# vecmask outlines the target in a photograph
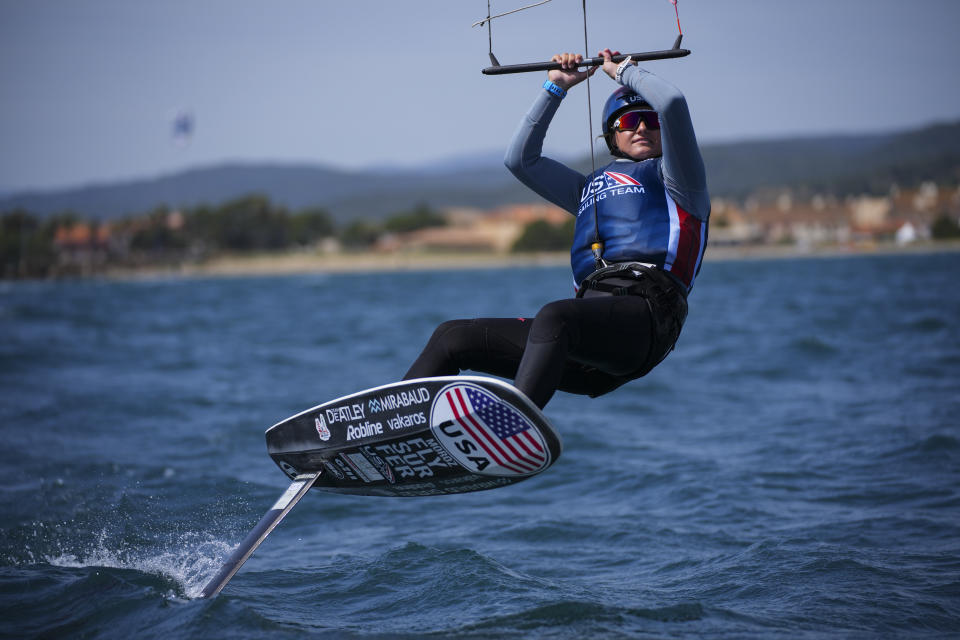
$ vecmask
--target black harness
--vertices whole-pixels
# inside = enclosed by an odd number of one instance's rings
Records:
[[[632,295],[644,298],[652,316],[652,328],[650,357],[644,365],[633,377],[644,375],[665,359],[678,339],[687,315],[686,289],[668,273],[652,265],[634,262],[606,266],[596,270],[583,280],[577,292],[577,299],[612,295],[617,296]]]

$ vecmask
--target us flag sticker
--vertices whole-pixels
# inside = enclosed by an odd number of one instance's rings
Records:
[[[539,432],[523,413],[480,386],[468,383],[456,383],[443,388],[435,398],[431,410],[431,429],[437,439],[462,466],[477,474],[496,476],[524,476],[536,473],[548,466],[550,456],[547,446]]]

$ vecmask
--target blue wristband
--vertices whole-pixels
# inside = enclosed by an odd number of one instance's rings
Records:
[[[567,91],[565,90],[548,79],[542,84],[543,88],[552,94],[562,99],[567,95]]]

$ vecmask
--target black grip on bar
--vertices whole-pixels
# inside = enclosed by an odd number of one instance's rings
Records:
[[[544,62],[492,66],[482,69],[482,73],[486,75],[497,75],[561,69],[560,63],[550,61]],[[645,61],[685,57],[692,52],[687,49],[674,48],[667,50],[612,55],[611,60],[615,62],[621,62],[630,56],[633,61]],[[604,57],[584,58],[577,67],[600,66],[604,63]]]

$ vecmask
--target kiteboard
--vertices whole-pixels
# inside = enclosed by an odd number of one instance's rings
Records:
[[[293,482],[203,589],[202,597],[215,597],[274,528],[311,488],[343,494],[397,497],[433,496],[488,490],[517,483],[548,469],[561,456],[561,439],[537,406],[513,386],[497,379],[471,376],[414,379],[373,388],[321,404],[277,423],[266,431],[267,453]]]

